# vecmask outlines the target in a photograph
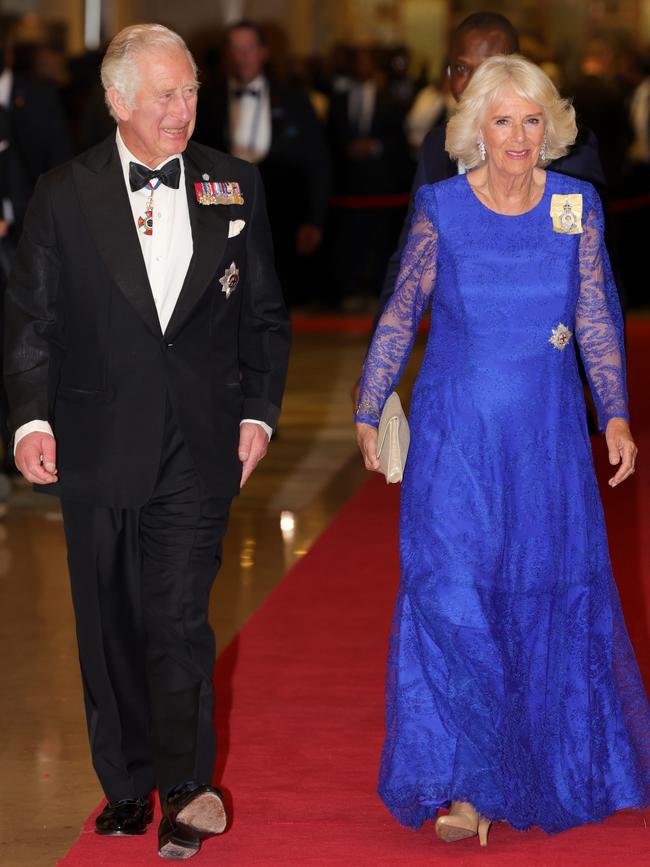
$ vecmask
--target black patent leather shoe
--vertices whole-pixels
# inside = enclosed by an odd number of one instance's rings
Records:
[[[164,817],[168,819],[171,824],[200,839],[222,833],[226,829],[227,821],[227,814],[222,795],[219,790],[208,785],[198,785],[194,783],[187,783],[174,789],[164,802],[162,808]]]
[[[144,834],[147,826],[153,819],[154,804],[152,794],[148,796],[136,799],[125,799],[109,802],[95,820],[95,830],[97,834],[109,836],[131,836]]]

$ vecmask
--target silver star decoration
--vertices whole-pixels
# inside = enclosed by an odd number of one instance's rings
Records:
[[[561,351],[567,346],[572,336],[572,332],[563,323],[559,323],[552,331],[551,337],[549,338],[549,342],[557,349]]]
[[[239,271],[234,260],[226,270],[223,277],[218,279],[222,286],[222,290],[225,294],[227,299],[228,299],[237,286],[239,281]]]

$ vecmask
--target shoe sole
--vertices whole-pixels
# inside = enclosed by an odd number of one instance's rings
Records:
[[[221,799],[215,792],[205,792],[198,795],[178,813],[175,820],[177,825],[200,835],[212,835],[224,833],[227,823],[227,817],[225,807]]]
[[[161,858],[169,860],[185,860],[190,858],[199,852],[200,846],[196,846],[190,845],[185,841],[175,838],[170,838],[158,849],[158,854]]]

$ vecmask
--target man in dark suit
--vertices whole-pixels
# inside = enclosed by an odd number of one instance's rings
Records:
[[[208,618],[208,597],[219,563],[230,503],[266,451],[270,432],[277,421],[286,371],[289,339],[287,318],[272,261],[272,246],[261,181],[255,167],[192,142],[197,97],[196,66],[181,37],[159,25],[134,25],[115,36],[102,64],[102,80],[118,133],[40,180],[29,207],[16,264],[7,289],[5,373],[18,468],[29,481],[61,496],[93,764],[109,801],[95,823],[98,834],[143,834],[152,817],[152,791],[157,785],[163,809],[158,852],[166,858],[187,858],[197,852],[202,838],[223,831],[228,820],[220,792],[211,786],[215,750],[212,677],[215,649]]]
[[[333,95],[328,123],[328,130],[334,165],[335,190],[338,195],[364,198],[403,193],[410,183],[412,168],[405,135],[402,110],[384,86],[374,53],[364,47],[357,50],[354,77],[348,90]],[[403,214],[382,205],[376,198],[373,203],[361,202],[362,207],[346,207],[337,212],[333,224],[329,292],[329,303],[340,301],[341,297],[366,294],[377,297],[386,266],[387,254],[396,238]]]
[[[12,234],[18,235],[28,199],[36,182],[41,174],[69,159],[73,154],[71,137],[66,121],[61,100],[55,88],[49,83],[32,80],[13,71],[14,51],[11,21],[0,17],[0,106],[7,111],[8,136],[11,146],[8,153],[8,194],[11,202],[12,216]]]
[[[278,269],[284,289],[290,301],[300,300],[304,290],[305,268],[320,246],[330,190],[329,156],[321,128],[307,96],[301,89],[279,83],[265,74],[269,52],[262,29],[252,22],[242,21],[229,26],[226,36],[226,56],[228,79],[224,84],[200,89],[195,139],[258,165],[265,187]]]
[[[72,157],[72,146],[60,99],[54,87],[43,82],[32,81],[13,72],[13,50],[10,22],[0,17],[0,270],[0,302],[1,306],[8,273],[13,261],[28,201],[38,177],[44,172]],[[6,399],[3,386],[0,382],[0,434],[4,447],[4,466],[8,473],[15,474],[6,424]]]

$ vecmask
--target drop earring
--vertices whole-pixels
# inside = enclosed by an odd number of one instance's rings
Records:
[[[545,162],[547,159],[547,141],[545,134],[540,148],[539,157],[540,162]]]
[[[485,161],[486,157],[486,148],[483,139],[479,139],[478,144],[479,153],[480,155],[481,161]]]

